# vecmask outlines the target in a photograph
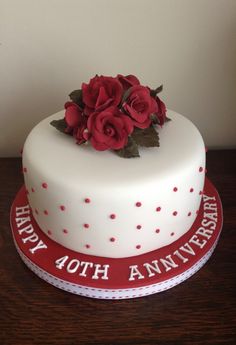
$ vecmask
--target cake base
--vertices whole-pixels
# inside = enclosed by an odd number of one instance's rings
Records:
[[[13,237],[15,244],[20,256],[26,265],[38,276],[54,286],[72,293],[92,298],[107,299],[123,299],[140,297],[160,292],[173,287],[188,279],[204,265],[210,257],[216,246],[222,226],[222,207],[219,195],[210,181],[206,178],[202,202],[197,217],[193,225],[186,234],[170,245],[148,253],[133,257],[118,259],[100,257],[77,253],[58,244],[44,234],[35,221],[29,207],[25,187],[23,186],[18,193],[12,205],[10,218]]]

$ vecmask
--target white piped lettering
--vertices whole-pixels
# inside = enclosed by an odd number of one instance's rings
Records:
[[[47,247],[47,246],[41,239],[34,248],[29,249],[32,254],[36,253],[34,252],[40,249],[46,249]]]
[[[204,206],[204,210],[208,210],[215,211],[216,213],[217,209],[217,204],[215,203],[205,203]]]
[[[86,272],[89,266],[91,268],[93,267],[93,263],[89,262],[85,262],[81,261],[80,265],[83,266],[83,269],[81,273],[78,274],[81,276],[87,277],[85,276],[87,276]]]
[[[68,259],[69,257],[67,256],[63,256],[65,257],[62,257],[58,259],[55,261],[56,267],[56,268],[61,269],[64,267],[65,263]]]
[[[80,261],[76,259],[72,259],[67,266],[66,270],[67,270],[68,273],[75,273],[79,267],[80,265]]]
[[[143,265],[147,270],[149,278],[150,277],[154,276],[155,275],[154,271],[155,272],[159,274],[161,274],[161,271],[158,265],[158,261],[156,260],[154,260],[153,259],[152,264],[148,263],[144,263]]]
[[[33,228],[32,224],[29,224],[29,225],[22,229],[18,230],[19,234],[22,235],[20,234],[25,233],[30,234],[34,232],[34,228]]]
[[[207,242],[206,240],[202,240],[202,241],[196,236],[198,235],[193,235],[189,241],[189,242],[194,244],[200,247],[201,248],[203,248]]]
[[[95,271],[93,277],[92,275],[92,279],[98,279],[100,278],[104,280],[108,280],[108,270],[109,266],[108,264],[106,265],[95,264],[94,267],[95,265]],[[97,275],[102,274],[102,276],[100,277]]]
[[[29,236],[22,239],[23,243],[29,242],[28,241],[33,243],[38,241],[39,239],[38,235],[34,232],[34,233]]]
[[[30,211],[29,205],[25,205],[27,206],[17,207],[16,208],[16,215],[17,217],[22,215],[25,214],[23,215],[27,215],[31,212]]]
[[[184,245],[179,248],[184,252],[189,254],[195,256],[195,252],[191,246],[190,247],[189,243],[185,243]]]
[[[211,197],[204,194],[203,196],[203,200],[204,202],[212,200],[213,201],[214,200],[215,202],[215,199],[216,201],[215,196]]]
[[[198,234],[202,236],[208,238],[206,239],[210,239],[212,235],[213,231],[209,229],[203,228],[205,227],[200,227],[196,232],[196,234]]]
[[[203,219],[202,224],[204,227],[208,227],[209,229],[214,230],[216,229],[216,222],[211,220],[209,222],[207,219]],[[206,215],[207,214],[204,214],[204,218]]]
[[[215,222],[217,222],[217,213],[204,213],[204,218],[207,218],[213,220]]]
[[[171,256],[172,255],[167,255],[165,259],[161,258],[160,261],[163,265],[166,271],[166,272],[170,270],[172,269],[170,268],[175,268],[179,266],[174,262],[174,261]]]
[[[17,218],[16,219],[17,227],[19,228],[20,227],[27,222],[30,222],[30,217],[28,216],[29,217]]]
[[[177,250],[172,254],[174,254],[179,258],[181,259],[183,263],[188,262],[186,261],[190,261],[185,257]]]
[[[131,265],[130,267],[129,265],[130,271],[129,281],[132,281],[136,279],[136,277],[139,279],[144,279],[144,277],[138,269],[138,265]]]

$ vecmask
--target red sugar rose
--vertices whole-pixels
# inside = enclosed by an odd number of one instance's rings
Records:
[[[116,78],[103,76],[96,76],[90,80],[89,84],[82,83],[82,87],[83,101],[86,105],[85,110],[85,114],[89,114],[94,111],[101,111],[111,106],[118,106],[121,100],[122,94],[122,86],[120,82]]]
[[[86,142],[88,138],[87,135],[87,117],[83,117],[78,127],[74,128],[73,133],[74,138],[76,139],[76,143],[80,145]]]
[[[65,106],[66,111],[65,112],[65,119],[66,123],[70,129],[73,129],[77,127],[81,121],[82,119],[82,111],[78,105],[76,103],[72,102],[66,102],[64,108]]]
[[[133,125],[131,119],[126,115],[122,113],[115,107],[110,107],[100,112],[94,112],[89,116],[87,124],[91,143],[94,148],[101,151],[109,149],[117,150],[122,148],[127,145],[128,139],[128,135],[132,133],[133,129]]]
[[[153,112],[154,108],[154,104],[153,99],[150,95],[150,90],[146,87],[139,85],[137,85],[130,88],[130,93],[123,105],[123,108],[132,119],[134,126],[138,127],[139,128],[144,129],[150,126],[151,122],[150,116]]]
[[[119,75],[118,73],[117,78],[122,85],[124,90],[125,91],[131,87],[137,85],[141,84],[140,83],[137,77],[133,75],[130,75],[124,76],[120,74]]]

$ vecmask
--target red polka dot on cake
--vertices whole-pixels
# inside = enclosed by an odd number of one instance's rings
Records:
[[[136,245],[136,249],[140,249],[141,247],[141,245]]]
[[[176,188],[175,186],[173,189],[174,192],[177,192],[178,190],[177,186]]]
[[[173,232],[169,235],[174,236],[174,232]]]
[[[199,172],[203,172],[203,167],[199,167]]]
[[[47,230],[48,235],[52,235],[52,234],[51,230]]]
[[[85,246],[88,250],[91,246],[89,244],[86,244]]]
[[[60,205],[60,209],[61,211],[65,211],[66,207],[64,205]]]
[[[157,207],[156,210],[156,212],[160,212],[161,211],[161,207]]]
[[[38,216],[39,213],[37,209],[35,209],[35,212]]]
[[[155,231],[156,233],[160,233],[160,229],[156,229]]]
[[[31,190],[34,194],[35,190],[32,186]]]
[[[45,182],[42,183],[42,188],[47,189],[48,187],[47,183]]]
[[[89,228],[89,224],[88,223],[84,223],[86,224],[83,224],[84,228]]]
[[[137,225],[136,227],[137,229],[141,229],[143,227],[141,225]]]
[[[25,173],[27,173],[27,168],[25,166],[23,169],[24,174]]]
[[[142,205],[142,203],[140,202],[136,202],[135,206],[136,204],[136,207],[141,207]]]
[[[116,217],[116,215],[114,214],[110,214],[110,219],[115,219]]]
[[[179,212],[175,211],[171,214],[173,214],[173,216],[177,216],[178,213]]]
[[[191,193],[195,190],[193,188],[190,188],[190,193]]]
[[[201,191],[200,190],[199,195],[203,195],[203,191]]]
[[[44,210],[44,214],[47,215],[48,215],[48,211],[46,210]]]
[[[90,203],[92,201],[88,198],[85,198],[84,201],[86,203]]]
[[[67,229],[63,229],[63,233],[66,234],[68,233],[68,230]]]
[[[117,240],[113,237],[111,237],[110,240],[110,242],[115,242]]]
[[[188,217],[191,216],[191,212],[189,212],[188,215]]]

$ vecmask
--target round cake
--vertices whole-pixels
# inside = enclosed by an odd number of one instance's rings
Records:
[[[57,131],[49,124],[53,120],[63,118],[63,111],[47,118],[38,124],[30,133],[25,143],[23,151],[23,167],[25,183],[29,204],[35,219],[42,231],[54,241],[67,248],[80,253],[111,258],[122,258],[134,256],[149,252],[170,244],[182,236],[190,229],[196,218],[201,201],[205,177],[205,149],[203,140],[198,130],[189,120],[173,111],[168,111],[167,115],[171,120],[158,130],[160,141],[160,147],[146,148],[140,149],[140,157],[132,158],[122,158],[116,155],[111,151],[96,151],[89,145],[75,145],[73,139]]]

